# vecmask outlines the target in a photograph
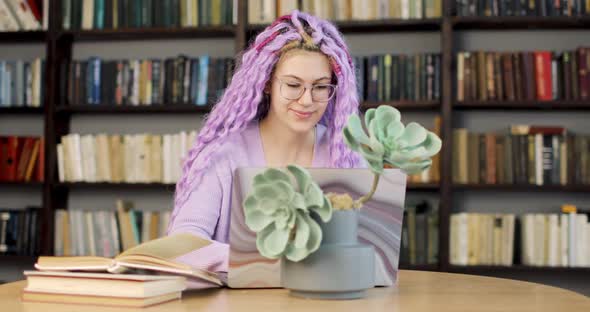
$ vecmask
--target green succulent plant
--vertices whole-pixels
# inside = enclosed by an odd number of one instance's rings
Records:
[[[319,187],[304,168],[292,164],[286,168],[296,180],[294,185],[289,175],[282,170],[271,168],[255,176],[253,183],[253,190],[245,199],[243,203],[246,225],[253,231],[257,233],[256,244],[258,250],[264,257],[275,259],[285,256],[289,260],[297,262],[305,258],[319,248],[322,238],[322,232],[320,227],[310,214],[315,213],[324,222],[328,222],[332,216],[332,206]]]
[[[415,174],[429,168],[432,163],[431,157],[435,155],[440,151],[442,144],[440,138],[417,123],[411,122],[405,127],[401,121],[401,115],[398,110],[390,106],[383,105],[375,109],[369,109],[365,115],[365,124],[368,130],[368,136],[365,132],[357,115],[351,115],[346,126],[343,131],[345,142],[352,150],[357,151],[365,158],[373,171],[377,173],[382,173],[385,164],[399,168],[408,174]]]
[[[432,163],[431,158],[440,151],[442,144],[440,138],[417,123],[411,122],[405,127],[401,121],[401,115],[399,111],[391,106],[382,105],[375,109],[368,109],[365,114],[365,125],[368,130],[368,134],[364,131],[360,118],[356,115],[351,115],[346,126],[343,130],[344,141],[351,149],[360,153],[367,162],[375,176],[370,193],[360,198],[354,203],[354,207],[360,208],[362,204],[370,199],[376,190],[380,175],[383,171],[384,165],[388,165],[399,168],[408,174],[415,174],[429,168]]]

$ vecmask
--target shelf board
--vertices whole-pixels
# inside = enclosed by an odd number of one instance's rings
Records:
[[[459,102],[455,101],[453,105],[453,109],[466,110],[590,110],[590,101],[586,100],[556,100],[552,101],[465,101]]]
[[[222,26],[208,26],[184,28],[136,28],[114,29],[92,30],[64,31],[60,33],[60,37],[75,41],[116,41],[141,40],[176,39],[214,38],[233,38],[236,33],[236,26],[230,25]]]
[[[65,182],[63,183],[55,183],[54,186],[58,188],[86,188],[107,189],[112,188],[135,189],[174,189],[176,184],[156,183],[114,183],[102,182],[98,183],[84,182]],[[410,191],[439,191],[439,184],[413,183],[415,184],[408,184],[407,189]]]
[[[440,188],[439,184],[431,183],[411,183],[407,185],[407,190],[410,191],[439,191]]]
[[[0,255],[0,262],[35,262],[38,256],[24,255]]]
[[[3,43],[36,43],[34,42],[42,43],[45,41],[47,32],[45,31],[24,31],[8,32],[4,32],[0,31],[0,44]]]
[[[549,191],[558,192],[590,192],[590,185],[543,185],[517,184],[453,184],[453,189],[461,191],[469,190],[488,191],[522,192],[551,192]]]
[[[45,112],[43,107],[33,107],[9,106],[7,107],[0,107],[0,115],[8,114],[21,115],[41,115]]]
[[[553,17],[519,16],[507,16],[505,17],[452,17],[451,20],[454,29],[461,30],[506,30],[529,29],[590,29],[590,16],[578,16],[569,17],[565,16]]]
[[[441,105],[440,101],[436,100],[426,100],[422,101],[399,101],[377,102],[365,102],[361,103],[361,110],[365,111],[366,110],[372,108],[376,108],[381,105],[387,105],[392,106],[400,110],[407,111],[435,110],[440,109]]]
[[[117,188],[115,189],[136,190],[154,189],[171,190],[175,190],[175,184],[157,183],[117,183],[101,182],[97,183],[85,182],[65,182],[63,183],[58,183],[54,184],[54,187],[59,188],[73,188],[96,189],[110,189]]]
[[[20,181],[0,181],[0,187],[41,187],[43,184],[43,182],[33,181],[28,182]]]
[[[439,271],[438,264],[426,264],[416,265],[404,264],[400,264],[399,267],[400,270],[412,270],[431,271]]]
[[[381,32],[404,31],[437,31],[441,29],[442,19],[438,18],[432,18],[428,19],[388,19],[365,21],[342,21],[334,22],[339,31],[343,33],[370,33]],[[258,33],[270,24],[253,24],[248,26],[248,31],[251,32]]]
[[[481,273],[502,273],[523,272],[546,273],[567,273],[586,274],[590,273],[590,267],[546,267],[526,266],[522,265],[506,266],[457,266],[451,265],[448,270],[449,272],[458,273],[474,274]]]
[[[70,114],[173,114],[196,113],[206,113],[210,112],[210,106],[199,106],[187,104],[180,104],[176,105],[164,105],[132,106],[96,105],[84,105],[64,106],[57,108],[57,113]]]
[[[57,113],[70,114],[157,114],[173,114],[196,113],[210,113],[211,106],[198,106],[187,104],[176,104],[174,105],[121,106],[107,105],[82,105],[62,106],[57,108]],[[404,111],[436,110],[440,108],[440,101],[393,101],[391,102],[363,102],[361,105],[361,110],[366,110],[370,108],[376,108],[381,105],[388,105]]]

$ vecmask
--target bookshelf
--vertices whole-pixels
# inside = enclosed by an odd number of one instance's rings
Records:
[[[590,17],[452,17],[453,0],[443,0],[443,17],[438,19],[337,22],[340,31],[346,34],[413,32],[433,31],[439,33],[441,45],[441,100],[437,101],[366,102],[361,105],[362,110],[384,104],[393,106],[403,111],[439,113],[442,119],[442,138],[445,143],[441,151],[441,182],[436,184],[410,184],[407,191],[434,193],[440,198],[439,217],[439,264],[430,265],[404,266],[403,269],[433,270],[474,274],[486,274],[496,272],[528,272],[538,274],[549,272],[573,272],[590,276],[590,268],[554,268],[521,266],[505,267],[485,266],[463,267],[452,266],[449,262],[449,217],[453,211],[453,196],[462,192],[519,192],[532,193],[545,192],[584,193],[590,191],[590,185],[468,185],[454,184],[452,180],[452,130],[453,120],[457,112],[488,111],[515,111],[534,112],[572,111],[584,113],[590,112],[590,101],[575,100],[535,101],[471,101],[459,102],[454,99],[455,63],[455,37],[463,31],[482,30],[510,31],[517,30],[561,30],[565,29],[590,30]],[[52,254],[53,212],[59,207],[67,207],[69,189],[109,190],[114,188],[128,190],[174,190],[174,185],[159,183],[132,184],[90,183],[58,183],[56,163],[57,163],[56,146],[60,137],[69,133],[72,115],[92,116],[97,115],[147,115],[206,114],[210,108],[176,104],[145,106],[93,106],[85,105],[63,106],[59,97],[60,81],[59,63],[72,59],[73,45],[78,42],[118,42],[167,39],[196,40],[207,38],[233,38],[236,52],[241,51],[256,32],[261,30],[267,25],[247,25],[247,0],[238,0],[238,23],[234,26],[224,26],[189,28],[159,28],[107,30],[61,31],[61,1],[50,1],[50,17],[48,32],[0,33],[0,43],[35,42],[45,43],[47,64],[45,82],[47,90],[43,108],[0,108],[0,115],[40,115],[44,116],[45,156],[45,183],[0,183],[1,188],[24,187],[42,187],[42,254]]]

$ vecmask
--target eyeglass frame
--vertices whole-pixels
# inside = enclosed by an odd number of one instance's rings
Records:
[[[303,86],[303,90],[298,97],[291,99],[288,98],[284,96],[282,91],[283,85],[288,84],[288,83],[284,81],[280,78],[278,77],[274,77],[274,80],[278,80],[280,82],[279,91],[280,94],[284,99],[289,100],[299,100],[305,93],[309,88],[311,91],[311,97],[313,101],[322,103],[326,103],[330,101],[334,96],[335,95],[338,88],[338,85],[326,83],[314,84],[316,85],[312,84],[310,85],[306,83],[300,82]],[[313,92],[313,88],[317,86],[330,86],[334,88],[334,90],[331,95],[327,100],[323,101],[319,101],[314,99]]]

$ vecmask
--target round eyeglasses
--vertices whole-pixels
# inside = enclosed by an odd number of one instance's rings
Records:
[[[334,95],[338,85],[328,84],[314,84],[310,86],[306,86],[300,82],[290,81],[284,81],[278,78],[275,79],[280,82],[280,93],[285,99],[290,100],[297,100],[303,95],[305,91],[309,88],[311,89],[311,96],[313,101],[318,102],[328,102]]]

